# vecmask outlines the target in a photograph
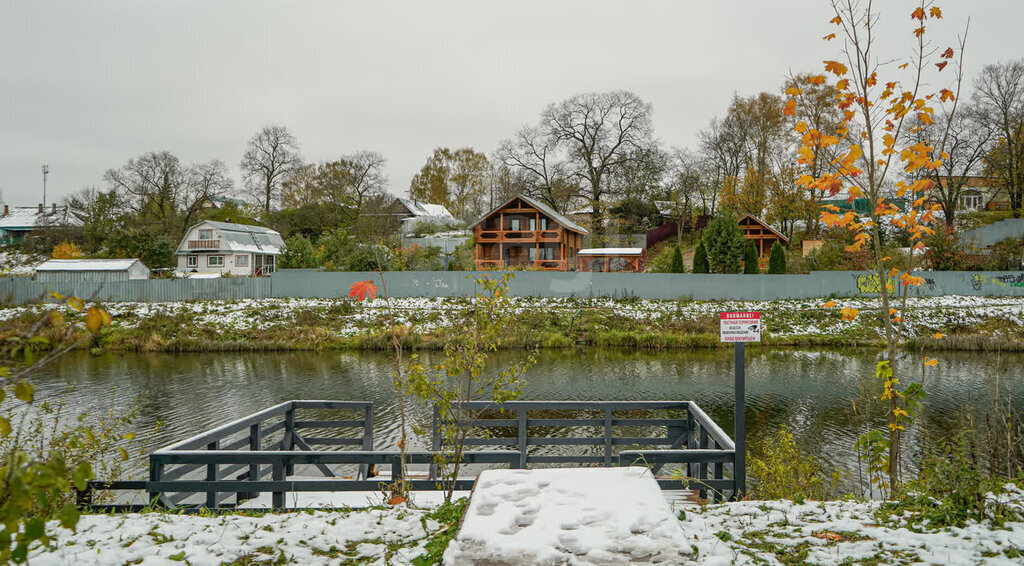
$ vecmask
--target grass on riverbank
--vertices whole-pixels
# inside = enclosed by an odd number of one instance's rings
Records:
[[[764,346],[836,347],[882,346],[877,299],[844,299],[837,305],[860,309],[862,314],[855,322],[842,322],[839,308],[822,309],[822,300],[786,301],[662,301],[631,299],[567,299],[515,298],[516,326],[503,342],[502,348],[566,348],[583,345],[647,349],[683,349],[723,347],[718,338],[718,312],[733,310],[760,310],[765,325]],[[110,303],[107,307],[115,323],[87,347],[110,351],[171,352],[316,350],[385,350],[391,347],[383,300],[357,304],[345,299],[273,299],[168,303]],[[1024,298],[942,297],[913,299],[905,317],[906,348],[1024,351]],[[409,350],[441,348],[447,340],[459,337],[471,300],[463,298],[393,298],[401,343]],[[9,332],[28,322],[45,306],[0,308],[0,317],[9,321]],[[945,335],[941,341],[931,337],[936,331]]]

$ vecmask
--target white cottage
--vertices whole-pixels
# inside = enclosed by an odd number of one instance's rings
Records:
[[[184,272],[222,275],[226,273],[236,276],[259,276],[268,275],[276,270],[277,258],[285,247],[282,237],[278,232],[265,227],[213,221],[204,221],[190,228],[181,242],[176,252],[178,259],[178,270]]]

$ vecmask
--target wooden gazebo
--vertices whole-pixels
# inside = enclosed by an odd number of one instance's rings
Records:
[[[754,241],[760,259],[767,257],[770,253],[772,245],[776,242],[783,246],[788,245],[788,238],[777,231],[765,222],[749,213],[741,218],[738,223],[744,234],[745,238]]]

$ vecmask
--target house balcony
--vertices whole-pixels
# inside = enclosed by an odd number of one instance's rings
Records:
[[[520,243],[529,242],[552,243],[556,243],[560,242],[562,237],[561,230],[521,230],[517,231],[507,230],[479,230],[477,240],[479,242],[491,242],[495,243],[499,242]]]
[[[568,260],[544,259],[532,261],[514,261],[510,262],[513,267],[523,267],[532,266],[539,269],[550,270],[566,271],[570,268]],[[474,261],[478,270],[491,269],[502,269],[506,267],[506,262],[501,260],[483,259],[479,259]]]
[[[215,251],[220,249],[220,239],[216,240],[187,240],[187,250],[213,250]]]

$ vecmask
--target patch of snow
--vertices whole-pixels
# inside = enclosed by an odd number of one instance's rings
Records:
[[[480,474],[459,532],[444,554],[444,565],[451,566],[478,564],[680,564],[692,550],[651,472],[641,467],[519,470],[487,470]]]

